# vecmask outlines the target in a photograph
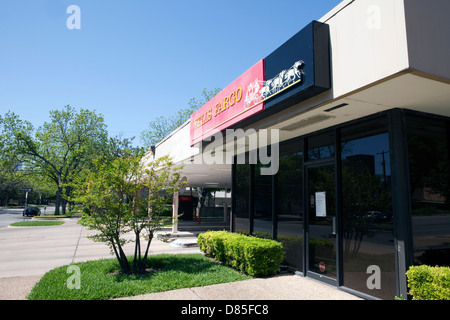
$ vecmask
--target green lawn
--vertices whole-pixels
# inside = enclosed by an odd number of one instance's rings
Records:
[[[64,223],[64,221],[25,221],[21,222],[18,222],[10,224],[10,226],[47,226],[60,225]]]
[[[247,275],[242,275],[235,270],[212,261],[201,254],[162,254],[148,257],[148,273],[141,275],[124,275],[119,273],[119,266],[116,259],[105,259],[74,264],[75,268],[64,266],[49,271],[34,287],[28,297],[29,300],[101,300],[184,288],[201,286],[245,280],[252,278]],[[79,281],[80,289],[74,288],[77,266],[80,273]]]

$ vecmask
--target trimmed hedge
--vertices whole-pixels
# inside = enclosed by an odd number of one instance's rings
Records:
[[[450,267],[438,267],[440,266],[433,267],[425,265],[421,265],[419,266],[411,266],[406,273],[408,280],[409,293],[412,297],[413,300],[450,300]]]
[[[235,269],[253,276],[263,276],[272,275],[280,271],[280,265],[284,258],[284,254],[281,243],[274,240],[257,238],[236,233],[232,233],[225,231],[210,231],[199,234],[198,239],[199,248],[206,255],[214,258]]]

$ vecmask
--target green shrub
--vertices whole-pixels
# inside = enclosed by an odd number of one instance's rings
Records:
[[[274,240],[251,237],[236,233],[231,233],[224,231],[209,231],[198,235],[198,242],[200,250],[208,256],[212,257],[233,268],[253,276],[264,276],[274,274],[280,270],[280,265],[284,258],[284,254],[281,243]]]
[[[425,265],[419,266],[411,266],[406,273],[408,280],[409,293],[412,297],[413,300],[450,300],[450,267],[433,267]]]

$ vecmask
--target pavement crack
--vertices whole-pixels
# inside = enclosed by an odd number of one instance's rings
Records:
[[[193,293],[198,297],[199,297],[200,300],[205,300],[198,294],[197,293],[197,292],[192,289],[194,288],[189,288],[189,290]]]
[[[82,226],[80,230],[80,231],[77,242],[74,253],[72,259],[71,264],[73,264],[75,259],[75,255],[76,256],[80,241],[82,233],[84,227]]]

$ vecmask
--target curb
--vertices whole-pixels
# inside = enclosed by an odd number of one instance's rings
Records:
[[[185,232],[181,231],[175,233],[171,233],[168,229],[157,232],[156,237],[160,240],[169,243],[171,247],[181,248],[185,248],[198,247],[197,239],[197,235],[190,232]]]

